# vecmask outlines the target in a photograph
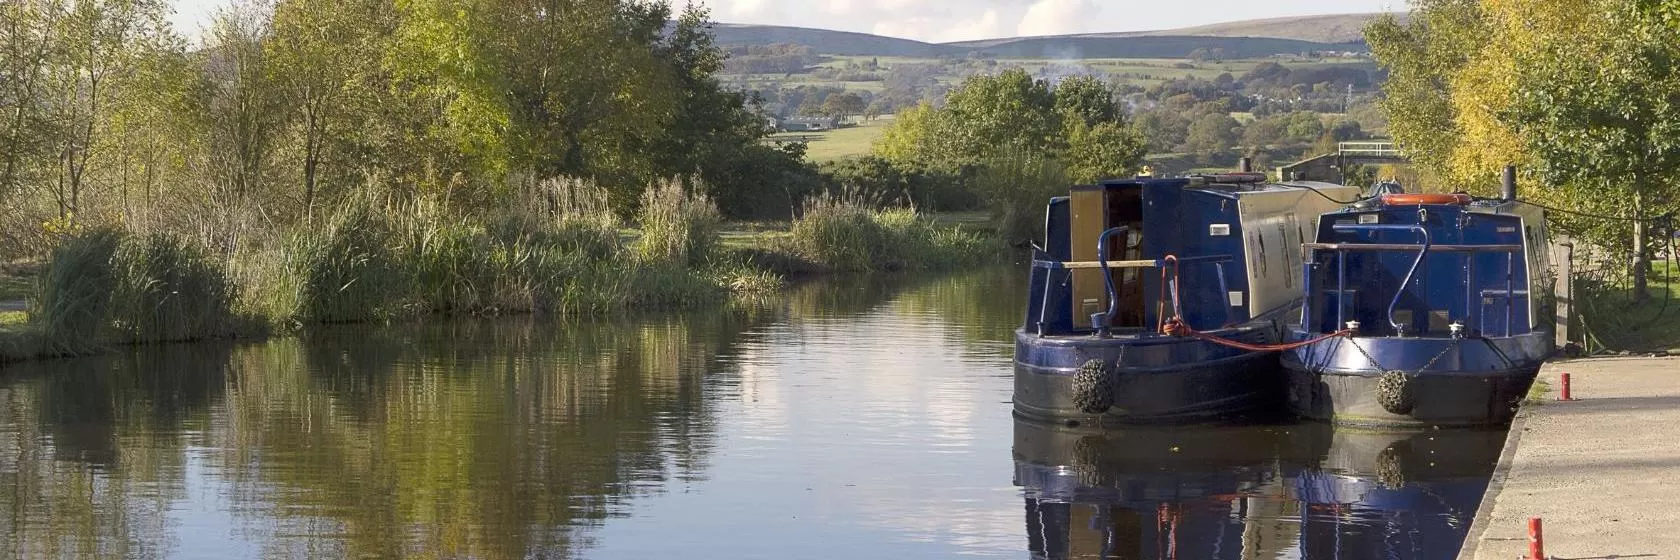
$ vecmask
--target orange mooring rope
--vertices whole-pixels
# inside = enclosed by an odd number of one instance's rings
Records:
[[[1172,282],[1169,288],[1167,267],[1163,266],[1161,278],[1162,294],[1160,299],[1165,302],[1169,294],[1172,305],[1173,316],[1159,323],[1157,328],[1161,334],[1178,337],[1191,337],[1225,346],[1249,351],[1262,352],[1287,351],[1318,343],[1336,337],[1353,335],[1354,331],[1346,329],[1308,340],[1281,344],[1251,344],[1197,331],[1188,325],[1183,318],[1180,303],[1178,279],[1179,275],[1177,256],[1168,254],[1162,260],[1167,263],[1171,263]],[[1158,318],[1165,316],[1158,311]],[[1158,301],[1158,310],[1163,306]]]

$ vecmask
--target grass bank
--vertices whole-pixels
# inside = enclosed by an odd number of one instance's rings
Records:
[[[880,209],[854,197],[812,198],[800,219],[726,242],[714,203],[675,180],[653,184],[645,193],[630,236],[625,236],[603,193],[580,182],[552,183],[546,207],[536,212],[505,212],[487,218],[455,215],[436,203],[392,203],[368,196],[348,202],[312,225],[276,233],[247,248],[220,255],[185,236],[106,229],[64,235],[26,296],[33,302],[27,313],[0,315],[0,362],[98,352],[118,345],[266,336],[318,324],[411,320],[435,315],[602,314],[637,309],[680,309],[776,293],[789,276],[838,272],[955,268],[996,258],[1005,247],[983,228],[942,223],[907,208]]]
[[[1658,262],[1648,277],[1649,287],[1648,298],[1641,301],[1623,284],[1577,280],[1578,310],[1584,325],[1588,351],[1666,352],[1670,349],[1680,349],[1680,269],[1673,263]]]

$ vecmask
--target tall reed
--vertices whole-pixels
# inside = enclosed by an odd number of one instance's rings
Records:
[[[870,270],[939,269],[981,261],[1002,253],[1001,249],[979,234],[956,226],[942,226],[910,207],[880,208],[867,198],[851,190],[835,194],[810,198],[805,202],[802,215],[792,224],[791,237],[794,250],[829,269],[857,271]]]
[[[695,184],[692,193],[685,189],[682,179],[672,178],[654,182],[643,193],[637,219],[642,231],[642,237],[637,247],[644,261],[693,264],[702,262],[716,244],[722,217],[713,201],[701,192],[703,186]]]

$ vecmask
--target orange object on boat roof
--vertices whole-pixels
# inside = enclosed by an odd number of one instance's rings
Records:
[[[1386,194],[1381,197],[1382,202],[1387,205],[1432,205],[1445,204],[1468,205],[1473,201],[1471,195],[1459,193],[1452,194],[1440,193],[1401,193],[1399,194]]]

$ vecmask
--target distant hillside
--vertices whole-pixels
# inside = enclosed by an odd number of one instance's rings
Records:
[[[1090,58],[1182,58],[1199,48],[1223,48],[1228,57],[1248,58],[1313,51],[1365,51],[1361,28],[1382,14],[1344,14],[1241,21],[1170,30],[996,39],[939,44],[860,33],[807,28],[733,24],[718,24],[714,29],[719,45],[755,45],[789,43],[811,46],[817,53],[846,56],[891,56],[924,58],[942,56],[962,56],[977,52],[999,57]]]
[[[1330,44],[1286,39],[1230,37],[1160,36],[1062,36],[1058,37],[1041,37],[954,44],[972,51],[995,57],[1022,58],[1185,58],[1198,49],[1223,49],[1226,58],[1257,58],[1280,54],[1292,54],[1307,51],[1366,51],[1363,43]]]
[[[1177,36],[1228,37],[1244,37],[1286,39],[1324,43],[1354,43],[1363,42],[1363,27],[1383,15],[1379,13],[1364,13],[1276,18],[1230,22],[1162,31],[1141,32],[1135,35],[1150,36],[1172,35]],[[1403,21],[1407,15],[1395,14]]]
[[[742,45],[763,45],[779,43],[788,43],[810,46],[816,53],[845,56],[880,56],[930,58],[946,54],[960,54],[965,50],[911,40],[860,33],[794,27],[729,24],[717,24],[713,30],[718,44],[723,46]]]

